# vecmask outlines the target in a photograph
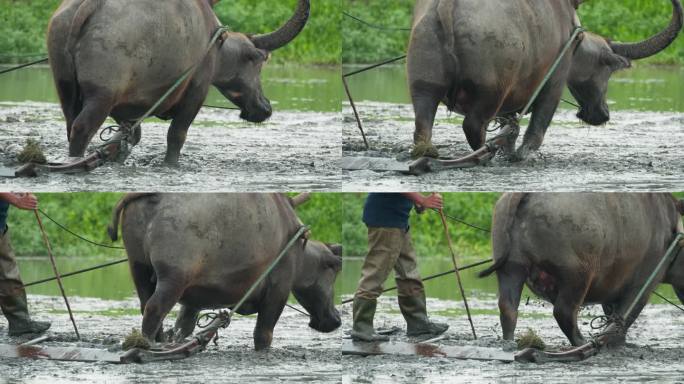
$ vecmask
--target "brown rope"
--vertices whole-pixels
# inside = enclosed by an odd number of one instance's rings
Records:
[[[69,315],[74,328],[77,339],[80,341],[80,335],[76,324],[73,315],[71,308],[62,283],[52,251],[51,246],[43,225],[42,221],[38,212],[38,210],[33,210],[38,223],[53,269],[56,278],[63,298],[65,302]]]
[[[463,286],[463,285],[459,270],[455,252],[453,246],[451,237],[448,230],[448,224],[443,210],[439,210],[440,216],[444,230],[446,239],[448,244],[454,266],[456,278],[465,307],[468,317],[473,335],[477,341],[477,337],[469,307]]]

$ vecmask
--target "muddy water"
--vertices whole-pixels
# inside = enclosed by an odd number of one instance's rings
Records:
[[[645,67],[623,72],[613,79],[610,86],[609,101],[612,110],[611,121],[603,127],[591,127],[580,122],[575,116],[575,111],[562,106],[548,130],[545,142],[540,151],[521,163],[511,163],[498,158],[488,166],[466,170],[453,170],[419,177],[403,176],[394,172],[343,171],[343,187],[347,190],[364,190],[368,189],[393,191],[424,190],[447,190],[480,191],[484,190],[575,191],[581,190],[612,191],[679,190],[684,188],[680,170],[684,168],[684,158],[681,154],[681,144],[684,139],[684,98],[681,80],[684,68],[668,69]],[[344,107],[343,157],[374,157],[407,161],[412,142],[413,126],[413,111],[409,101],[402,67],[393,67],[375,73],[371,72],[353,79],[351,83],[366,130],[372,150],[365,149],[348,104]],[[438,112],[433,141],[443,157],[460,157],[470,152],[461,129],[462,117],[448,113],[443,106]],[[525,120],[518,145],[521,141],[528,120]]]
[[[540,365],[532,364],[467,361],[449,359],[385,356],[363,358],[347,356],[342,358],[343,383],[412,383],[416,382],[439,383],[481,383],[496,382],[517,383],[627,382],[681,383],[684,378],[684,319],[677,309],[663,305],[653,305],[647,307],[630,330],[625,348],[613,351],[606,351],[583,362],[568,364],[557,363]],[[510,347],[510,343],[500,341],[501,331],[499,324],[497,305],[495,299],[480,299],[468,301],[474,313],[474,323],[480,340],[474,341],[460,302],[430,299],[427,304],[433,320],[449,323],[450,327],[446,334],[449,339],[439,342],[443,345],[473,345],[497,348]],[[551,314],[552,310],[548,304],[532,301],[521,305],[517,333],[524,332],[528,328],[534,329],[552,351],[569,347],[567,340],[556,324]],[[394,298],[381,298],[375,323],[377,327],[405,327]],[[597,306],[582,310],[580,318],[580,329],[586,336],[591,330],[588,323],[601,312]],[[351,322],[351,309],[348,305],[344,311],[343,321]],[[395,339],[405,340],[404,335],[400,334]]]
[[[235,317],[228,329],[221,331],[218,346],[211,345],[205,352],[185,360],[144,365],[119,365],[67,362],[0,359],[2,370],[0,382],[10,379],[27,383],[88,382],[122,382],[143,383],[174,382],[302,382],[339,382],[340,375],[339,348],[342,330],[327,334],[319,333],[309,328],[307,318],[291,310],[286,310],[275,328],[272,349],[268,352],[257,352],[253,351],[252,332],[256,321],[256,317]],[[83,298],[71,298],[71,303],[83,342],[77,343],[60,297],[32,296],[28,297],[31,309],[37,318],[49,318],[53,323],[51,334],[62,342],[49,342],[45,345],[75,346],[119,350],[119,344],[132,327],[140,327],[141,318],[138,312],[138,303],[134,299],[113,301]],[[6,323],[3,316],[0,320],[0,343],[20,343],[23,339],[5,337]],[[165,327],[172,327],[175,316],[172,312],[165,323]]]
[[[274,115],[267,123],[251,124],[239,119],[239,111],[204,108],[191,126],[178,168],[163,166],[168,123],[153,119],[143,124],[143,139],[123,165],[111,163],[87,175],[69,176],[51,175],[28,180],[0,180],[0,185],[17,189],[52,191],[162,190],[167,191],[234,191],[313,190],[334,189],[339,186],[338,160],[340,156],[339,73],[336,68],[296,67],[274,67],[265,74],[264,87],[274,106]],[[44,68],[17,72],[0,80],[0,166],[16,167],[16,155],[28,137],[38,140],[50,161],[65,160],[68,154],[63,117],[56,101],[48,70]],[[228,105],[215,92],[206,103],[214,105]]]

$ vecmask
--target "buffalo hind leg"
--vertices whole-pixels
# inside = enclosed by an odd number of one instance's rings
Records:
[[[141,314],[144,314],[145,307],[150,298],[155,293],[154,270],[150,266],[135,262],[130,263],[130,269],[132,277],[140,302],[140,306]]]
[[[439,157],[438,151],[432,143],[432,132],[438,107],[446,92],[444,88],[431,84],[424,84],[420,83],[411,85],[411,93],[415,116],[414,148],[411,154],[412,158],[427,157]]]
[[[103,94],[88,97],[81,111],[76,118],[71,128],[69,139],[69,156],[74,157],[83,157],[88,145],[97,131],[108,117],[112,107],[113,98]]]
[[[497,270],[497,275],[499,295],[499,299],[498,303],[500,312],[500,318],[504,340],[513,340],[518,318],[518,309],[523,288],[524,283],[527,277],[526,269],[522,266],[511,263],[506,263],[501,269]]]
[[[589,288],[591,279],[586,275],[579,274],[574,276],[569,276],[563,281],[559,282],[559,291],[556,299],[554,303],[554,316],[559,326],[573,346],[579,346],[584,344],[585,340],[578,328],[577,318],[580,308],[583,303]]]
[[[200,310],[196,308],[187,306],[188,305],[182,305],[177,318],[174,328],[174,336],[176,343],[181,341],[192,334],[194,330],[199,316]]]
[[[147,302],[143,314],[142,333],[145,338],[150,341],[157,340],[162,333],[162,329],[163,321],[169,312],[178,301],[182,295],[184,288],[181,279],[165,279],[167,280],[157,282],[157,286],[154,293]]]

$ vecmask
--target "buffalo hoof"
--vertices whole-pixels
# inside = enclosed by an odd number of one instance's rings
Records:
[[[411,152],[411,158],[415,160],[415,159],[419,159],[424,157],[433,158],[439,158],[439,153],[436,147],[430,143],[417,143]]]

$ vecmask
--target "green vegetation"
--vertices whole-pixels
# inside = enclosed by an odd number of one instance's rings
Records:
[[[474,225],[487,229],[491,228],[491,219],[493,208],[500,194],[495,193],[444,193],[445,213]],[[450,257],[439,214],[430,210],[421,215],[412,212],[410,223],[412,239],[417,253],[421,258],[429,257],[444,258]],[[345,194],[343,202],[343,216],[342,232],[345,255],[356,256],[365,256],[367,252],[367,235],[366,228],[362,220],[362,215],[366,194]],[[451,220],[447,220],[457,256],[461,255],[482,257],[491,255],[490,234],[458,223]]]
[[[38,195],[40,208],[61,224],[85,238],[104,244],[112,244],[105,230],[110,222],[113,208],[123,194],[117,193],[47,193]],[[311,200],[298,209],[298,213],[303,222],[311,227],[313,239],[334,243],[340,243],[341,194],[314,194]],[[33,212],[11,208],[8,224],[11,228],[12,243],[16,254],[20,256],[48,256]],[[123,250],[109,249],[91,245],[63,231],[41,215],[55,257],[103,257],[117,258],[126,257]],[[120,240],[115,246],[124,246]]]
[[[622,1],[596,1],[586,2],[581,6],[579,14],[583,24],[588,30],[619,41],[638,41],[646,38],[663,29],[669,22],[671,15],[671,6],[668,0],[624,0]],[[400,55],[406,51],[409,33],[400,31],[382,31],[369,28],[345,16],[343,23],[343,63],[372,63]],[[351,14],[374,24],[390,27],[410,27],[414,0],[345,0],[345,10]],[[665,51],[644,61],[659,64],[684,64],[684,38],[680,38]]]
[[[516,339],[517,346],[520,351],[527,348],[532,348],[544,351],[546,349],[546,345],[542,339],[536,334],[534,330],[528,328],[526,332]]]
[[[27,56],[41,57],[46,53],[45,37],[49,19],[62,0],[0,0],[0,62],[25,62],[32,58]],[[341,17],[339,0],[315,0],[312,5],[311,19],[303,33],[291,44],[275,53],[272,60],[277,63],[322,64],[339,64],[341,50],[339,28]],[[216,7],[217,14],[224,24],[233,30],[248,33],[263,33],[272,31],[284,23],[292,14],[297,0],[273,0],[265,1],[243,0],[221,1]]]

